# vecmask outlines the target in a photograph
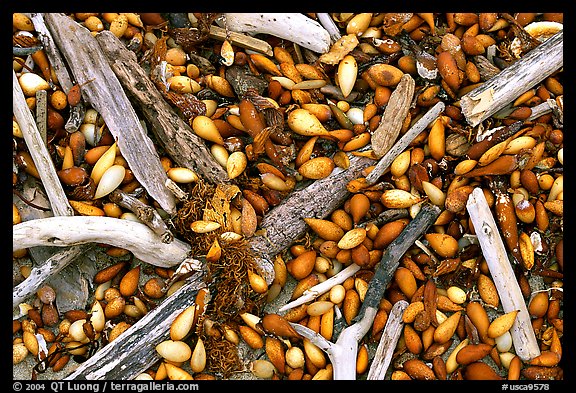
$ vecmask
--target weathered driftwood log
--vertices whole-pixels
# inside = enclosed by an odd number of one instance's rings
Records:
[[[474,127],[497,112],[516,99],[521,94],[535,86],[563,66],[563,31],[560,31],[488,81],[463,96],[460,100],[460,104],[463,114],[470,125]]]
[[[68,380],[76,379],[83,380],[132,380],[140,373],[150,367],[161,358],[155,348],[162,341],[168,339],[171,324],[178,315],[185,309],[194,304],[197,292],[205,285],[202,280],[202,274],[198,272],[186,280],[185,284],[161,304],[150,311],[113,341],[102,348],[63,379]]]
[[[319,218],[324,218],[336,208],[341,205],[350,194],[346,187],[347,183],[359,176],[362,170],[373,164],[374,160],[365,157],[351,156],[349,168],[344,170],[337,167],[327,178],[317,180],[305,188],[294,192],[277,206],[268,212],[263,219],[260,227],[266,234],[253,237],[251,241],[251,247],[256,253],[265,259],[269,259],[289,246],[295,240],[306,232],[307,226],[303,219],[308,217]]]
[[[75,260],[77,256],[87,251],[92,245],[80,245],[76,246],[72,246],[60,252],[56,253],[46,260],[33,267],[29,276],[19,284],[13,288],[13,308],[22,302],[29,296],[36,293],[39,288],[50,278],[57,274],[69,264]]]
[[[197,136],[191,128],[175,111],[164,98],[150,79],[149,75],[139,64],[134,53],[128,50],[117,37],[107,30],[96,35],[97,42],[123,87],[128,92],[151,126],[151,130],[166,151],[178,166],[186,167],[192,169],[207,180],[216,184],[229,182],[229,178],[225,170],[214,158],[203,139]]]
[[[52,209],[54,215],[61,216],[70,216],[75,213],[69,203],[55,169],[51,158],[47,148],[42,139],[35,121],[25,100],[23,92],[15,73],[13,72],[13,112],[16,120],[20,128],[29,151],[40,176]]]
[[[404,325],[402,318],[403,312],[408,307],[408,302],[403,300],[398,300],[393,306],[383,331],[367,376],[367,380],[384,380],[398,341],[402,333]]]
[[[540,354],[539,346],[531,322],[531,318],[508,256],[497,225],[481,188],[475,188],[469,197],[466,206],[479,241],[483,256],[487,264],[498,293],[505,314],[519,309],[515,322],[510,330],[516,354],[525,362],[532,359]]]
[[[79,24],[65,14],[55,13],[47,13],[45,17],[46,23],[73,73],[77,82],[81,84],[86,83],[81,89],[82,95],[102,116],[108,128],[116,140],[119,148],[136,178],[146,190],[151,197],[166,211],[171,214],[175,213],[175,196],[164,186],[167,175],[161,164],[160,159],[153,143],[147,134],[116,76],[110,67],[96,40],[89,30]]]
[[[328,31],[323,28],[321,24],[304,14],[300,13],[224,13],[222,19],[217,19],[217,23],[222,27],[231,31],[252,34],[268,34],[277,37],[282,38],[318,53],[324,53],[328,51],[331,43]]]
[[[191,249],[190,245],[175,238],[171,243],[164,243],[160,237],[146,225],[138,222],[109,217],[91,216],[74,216],[72,217],[51,217],[23,222],[13,226],[13,251],[38,246],[56,246],[61,247],[92,243],[100,243],[127,249],[133,253],[136,258],[156,266],[165,267],[176,266],[188,258]]]
[[[43,14],[39,13],[32,13],[27,15],[31,18],[35,29],[39,34],[39,38],[42,43],[44,50],[57,77],[59,84],[63,91],[67,94],[74,84],[71,79],[68,70],[56,45],[45,23]],[[84,103],[80,101],[79,104],[70,107],[69,112],[69,116],[64,127],[68,133],[76,132],[82,123],[85,113]]]
[[[424,203],[415,218],[409,223],[395,240],[388,246],[376,268],[374,275],[370,281],[363,304],[353,324],[343,330],[334,344],[327,340],[321,335],[306,327],[296,323],[291,323],[297,332],[326,352],[333,364],[333,380],[356,380],[356,364],[358,348],[358,343],[367,332],[372,324],[382,297],[396,270],[403,255],[414,243],[418,238],[422,236],[435,221],[440,213],[440,208],[429,203]]]

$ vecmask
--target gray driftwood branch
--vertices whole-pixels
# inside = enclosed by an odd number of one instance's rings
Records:
[[[400,234],[387,248],[375,269],[375,273],[371,280],[359,313],[355,319],[353,324],[345,328],[338,337],[335,343],[331,342],[312,330],[299,324],[291,323],[296,331],[326,352],[333,365],[333,380],[356,380],[356,362],[359,342],[368,331],[372,324],[382,297],[390,282],[402,256],[429,228],[435,221],[440,213],[440,208],[429,203],[424,203],[418,214],[404,229]]]
[[[108,128],[116,140],[119,148],[136,178],[142,185],[153,199],[157,201],[164,210],[170,214],[175,213],[175,196],[164,186],[167,175],[161,164],[160,159],[153,143],[144,129],[121,84],[109,65],[96,40],[89,30],[79,24],[65,14],[55,13],[46,13],[45,18],[47,25],[73,73],[78,83],[84,84],[81,89],[83,97],[88,102],[101,114]]]
[[[155,349],[157,344],[169,338],[170,327],[175,318],[185,309],[193,304],[198,290],[204,286],[201,273],[197,272],[187,280],[185,284],[167,299],[159,305],[150,311],[113,341],[102,348],[67,376],[64,380],[131,380],[162,358]]]
[[[529,361],[540,354],[539,346],[532,327],[530,315],[512,267],[497,225],[481,188],[475,188],[468,199],[467,204],[467,209],[474,227],[484,257],[500,298],[503,310],[506,313],[519,310],[515,321],[510,331],[516,353],[524,361]]]
[[[52,246],[63,247],[91,243],[100,243],[127,249],[133,253],[136,258],[156,266],[165,267],[175,266],[186,260],[191,249],[189,244],[177,239],[165,244],[155,232],[143,223],[109,217],[91,216],[73,216],[71,217],[51,217],[27,221],[13,226],[13,251],[38,246]]]
[[[495,76],[478,87],[464,95],[460,100],[462,112],[469,124],[475,126],[505,107],[516,99],[521,94],[535,86],[563,66],[563,30],[548,39],[510,66],[506,68]]]
[[[151,127],[151,130],[169,155],[177,165],[192,169],[207,180],[216,184],[229,182],[228,175],[222,166],[216,161],[203,140],[195,134],[191,128],[175,111],[164,98],[150,79],[150,77],[137,61],[135,54],[127,49],[118,38],[107,30],[98,34],[96,38],[99,45],[108,62],[124,88],[130,95],[133,101],[142,112]]]

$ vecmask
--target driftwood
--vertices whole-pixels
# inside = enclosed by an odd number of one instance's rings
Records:
[[[351,156],[349,168],[345,169],[337,168],[326,178],[315,181],[304,189],[295,191],[287,198],[265,215],[260,226],[264,234],[252,238],[250,242],[251,249],[265,260],[271,260],[273,256],[284,250],[306,231],[307,226],[303,219],[308,217],[323,218],[330,214],[334,209],[341,205],[350,194],[346,188],[346,184],[359,176],[362,170],[373,164],[374,160],[365,157]]]
[[[42,43],[44,50],[57,77],[59,84],[63,91],[67,94],[74,85],[70,76],[67,68],[47,26],[41,13],[32,13],[28,15],[32,21],[35,29],[39,34],[39,38]],[[64,127],[68,133],[72,133],[78,130],[83,120],[85,113],[84,103],[81,101],[76,105],[69,108],[69,116]]]
[[[128,380],[132,379],[161,359],[155,348],[157,344],[169,338],[170,325],[181,311],[194,304],[197,293],[204,285],[199,271],[186,280],[185,284],[167,299],[149,312],[114,340],[98,351],[66,377],[65,380],[77,379],[82,380]]]
[[[72,246],[63,251],[56,253],[39,265],[33,267],[29,276],[19,284],[13,288],[13,308],[22,302],[29,296],[36,293],[39,288],[51,277],[55,275],[76,259],[76,257],[87,251],[93,245],[79,245],[77,246]]]
[[[68,201],[61,183],[58,177],[48,150],[39,132],[35,121],[25,100],[24,95],[16,75],[13,70],[13,112],[16,120],[20,128],[29,151],[40,176],[48,198],[50,202],[53,213],[58,216],[72,216],[74,212]]]
[[[269,56],[273,56],[273,48],[265,41],[252,37],[248,35],[235,32],[230,32],[220,27],[211,24],[209,34],[210,38],[215,39],[220,41],[229,40],[231,44],[242,48],[260,52]]]
[[[136,258],[153,265],[163,267],[171,267],[179,264],[186,260],[191,249],[190,245],[177,239],[169,243],[163,243],[161,237],[143,223],[109,217],[89,216],[74,216],[72,217],[51,217],[27,221],[13,226],[13,251],[38,246],[52,246],[63,247],[89,243],[100,243],[127,249],[131,251]]]
[[[442,102],[439,102],[431,108],[390,148],[387,148],[385,154],[380,159],[372,171],[367,175],[366,180],[367,184],[372,185],[380,178],[398,155],[402,153],[405,149],[421,132],[425,130],[428,125],[437,118],[444,109],[446,105]]]
[[[107,30],[98,34],[96,38],[101,49],[119,80],[148,121],[154,134],[166,151],[177,165],[192,169],[207,180],[216,184],[230,182],[225,170],[214,158],[203,139],[197,136],[191,128],[174,110],[167,102],[152,82],[149,76],[139,64],[134,53],[128,50],[117,37]]]
[[[398,341],[402,333],[404,325],[402,318],[403,313],[408,305],[408,301],[400,300],[395,303],[391,310],[378,345],[367,376],[367,380],[384,380]]]
[[[118,189],[116,189],[110,193],[108,197],[110,201],[115,203],[122,207],[127,208],[135,214],[137,218],[153,230],[161,238],[163,243],[169,243],[173,241],[174,237],[166,224],[158,212],[152,207],[144,203],[135,197],[128,194]]]
[[[392,93],[377,128],[373,132],[371,140],[372,148],[375,155],[380,158],[390,150],[397,138],[408,113],[414,96],[415,82],[410,74],[404,74],[396,87]]]
[[[119,148],[135,176],[153,199],[169,214],[175,213],[175,199],[172,193],[164,186],[167,175],[161,164],[160,159],[152,141],[148,136],[116,76],[110,67],[97,42],[88,29],[80,25],[69,17],[59,13],[47,13],[45,17],[46,23],[79,84],[87,83],[81,89],[83,97],[101,114],[108,128],[116,140]]]
[[[318,22],[307,16],[301,13],[225,13],[222,18],[216,21],[220,26],[230,31],[239,32],[256,35],[257,34],[267,34],[287,40],[318,53],[324,53],[328,51],[330,47],[331,41],[330,35]]]
[[[352,380],[356,378],[356,361],[359,342],[368,331],[372,324],[382,297],[396,270],[403,255],[414,243],[418,238],[422,236],[435,221],[440,213],[440,208],[429,203],[424,203],[415,218],[409,223],[395,240],[389,245],[375,269],[374,275],[370,281],[362,306],[353,324],[345,328],[338,337],[335,343],[329,341],[311,329],[296,323],[290,323],[296,331],[321,349],[326,352],[333,366],[333,380]]]
[[[563,66],[563,31],[560,31],[492,78],[463,96],[460,100],[460,104],[463,114],[470,125],[474,127],[511,103],[521,94],[535,86]]]
[[[502,307],[505,313],[519,310],[515,321],[510,331],[516,354],[525,362],[529,361],[540,354],[539,346],[531,322],[531,318],[518,283],[511,265],[497,225],[481,188],[475,188],[469,197],[467,203],[467,209],[481,247],[483,256],[487,264],[501,301]]]

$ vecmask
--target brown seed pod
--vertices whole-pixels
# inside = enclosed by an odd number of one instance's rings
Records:
[[[301,338],[300,334],[298,334],[285,318],[277,314],[267,314],[262,317],[261,322],[263,330],[268,333],[273,334],[280,337],[291,338]]]
[[[100,271],[95,275],[94,280],[94,284],[100,284],[109,281],[117,275],[128,263],[124,261],[120,261]]]
[[[484,274],[480,273],[478,277],[477,284],[478,291],[480,296],[484,302],[496,308],[499,306],[500,301],[497,289],[492,279],[488,276]]]
[[[435,380],[436,377],[432,369],[425,363],[419,359],[409,359],[402,364],[403,370],[412,378],[418,380]]]
[[[487,364],[479,361],[468,364],[464,369],[464,379],[469,380],[502,380],[503,378],[491,367]]]
[[[467,365],[473,362],[480,360],[489,354],[493,347],[493,345],[482,343],[477,344],[469,344],[464,347],[459,351],[456,356],[456,361],[461,365]]]

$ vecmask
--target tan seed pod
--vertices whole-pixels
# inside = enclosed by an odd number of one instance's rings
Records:
[[[285,263],[288,272],[297,280],[301,280],[308,276],[313,270],[315,265],[317,254],[316,250],[309,250],[299,255],[295,258]]]
[[[423,345],[422,340],[418,332],[409,324],[405,324],[403,332],[403,338],[407,349],[412,353],[417,355],[421,353],[423,349]]]
[[[381,201],[383,205],[387,208],[392,209],[397,209],[408,208],[422,201],[424,198],[415,195],[407,191],[399,189],[390,189],[383,192],[381,196]]]
[[[261,335],[257,331],[250,327],[243,325],[238,326],[238,327],[241,338],[245,341],[248,346],[253,349],[259,349],[264,347],[264,341]]]
[[[20,363],[25,359],[29,352],[29,351],[24,342],[20,342],[20,343],[13,344],[13,364],[15,365]]]
[[[274,365],[270,361],[263,359],[257,359],[252,361],[249,365],[249,369],[252,374],[258,378],[263,379],[270,379],[275,375],[276,369]]]
[[[357,76],[358,72],[358,68],[356,60],[352,55],[347,55],[339,62],[337,76],[338,74],[338,84],[345,98],[351,93],[356,81]]]
[[[467,201],[469,196],[475,188],[469,185],[463,185],[450,190],[450,188],[447,192],[444,207],[450,212],[456,213],[460,213],[465,210]]]
[[[288,114],[287,123],[291,130],[300,135],[311,137],[316,136],[326,136],[330,135],[329,131],[324,126],[317,117],[307,110],[302,108],[294,109]]]
[[[141,266],[137,264],[137,266],[131,269],[124,275],[120,281],[119,285],[119,289],[122,296],[129,296],[133,295],[136,291],[139,283]]]
[[[534,246],[533,245],[529,235],[525,232],[520,232],[518,242],[519,244],[520,252],[522,259],[522,264],[526,270],[530,270],[534,266],[535,256]]]
[[[193,231],[197,233],[207,233],[215,230],[221,227],[221,224],[217,222],[211,221],[202,220],[199,220],[192,222],[190,226]]]
[[[170,327],[170,336],[171,340],[175,341],[179,341],[184,339],[191,331],[196,317],[196,308],[194,305],[188,307],[179,313],[172,323]]]
[[[345,250],[352,249],[357,246],[361,244],[366,238],[366,232],[365,228],[357,227],[346,232],[338,242],[337,245],[340,249]]]
[[[279,373],[284,374],[286,361],[285,354],[284,345],[278,338],[268,336],[265,340],[265,351],[267,356],[270,361],[274,366]]]
[[[126,303],[125,299],[120,296],[115,298],[111,301],[107,303],[104,309],[104,312],[107,319],[111,319],[116,317],[123,313]]]
[[[435,380],[436,378],[432,369],[423,361],[419,359],[409,359],[403,363],[402,367],[405,372],[413,379],[420,380]]]
[[[498,307],[500,302],[499,296],[495,285],[492,279],[488,276],[484,274],[480,273],[478,277],[477,284],[478,291],[480,296],[484,302],[494,307]]]
[[[456,330],[460,319],[461,311],[457,311],[450,315],[446,320],[439,324],[434,332],[434,341],[440,343],[444,343],[451,339]]]
[[[458,242],[454,237],[447,234],[439,233],[429,233],[424,236],[434,251],[439,255],[444,258],[451,258],[455,257],[458,252],[459,247]]]
[[[233,179],[239,176],[244,172],[248,165],[248,161],[247,157],[245,153],[241,151],[236,151],[229,155],[226,165],[226,168],[229,178]]]
[[[307,307],[307,311],[308,315],[313,316],[319,316],[327,312],[335,306],[332,302],[324,300],[319,300],[312,303]]]
[[[168,362],[164,362],[164,368],[165,366],[167,376],[169,380],[192,380],[194,379],[191,374],[186,371],[180,367],[177,366]]]
[[[188,168],[182,167],[173,167],[167,170],[167,176],[173,181],[177,183],[193,183],[199,180],[199,178],[195,171]]]
[[[40,349],[38,341],[34,333],[27,331],[23,331],[22,337],[23,343],[29,352],[35,357],[37,356]]]
[[[304,218],[304,220],[309,227],[320,237],[325,240],[329,240],[338,241],[344,236],[344,230],[336,224],[331,221],[322,219],[312,218]]]
[[[224,145],[224,141],[216,125],[212,119],[206,116],[200,115],[194,118],[192,125],[193,130],[196,134],[202,138],[220,145]]]
[[[305,162],[298,168],[298,172],[303,176],[307,178],[316,180],[325,178],[329,176],[332,172],[335,167],[334,161],[328,157],[315,157]]]
[[[355,318],[359,311],[361,303],[359,295],[356,290],[352,289],[346,290],[346,292],[342,307],[342,313],[347,323],[351,324],[352,320]]]
[[[431,203],[438,206],[443,207],[445,206],[446,194],[439,188],[435,185],[427,181],[422,181],[421,183],[424,191],[428,197]]]
[[[258,293],[262,294],[267,292],[268,288],[266,281],[263,277],[251,270],[249,270],[248,273],[248,277],[250,285],[251,288],[257,293]]]
[[[190,358],[190,366],[191,370],[195,373],[199,373],[205,370],[207,358],[204,343],[201,337],[198,337]]]
[[[442,117],[438,117],[432,124],[428,136],[428,145],[430,154],[435,160],[439,161],[445,156],[446,152],[445,124]]]
[[[500,336],[510,329],[515,321],[519,310],[513,310],[498,317],[491,322],[488,328],[488,337],[495,338]]]
[[[528,309],[530,316],[534,318],[540,318],[544,316],[548,310],[549,304],[549,297],[547,292],[536,292],[531,298],[529,302]]]
[[[376,64],[368,68],[365,72],[368,77],[373,80],[376,84],[380,86],[391,87],[398,85],[404,74],[404,72],[398,68],[392,65],[388,64],[380,63],[381,64]]]
[[[326,357],[323,351],[317,346],[308,339],[304,337],[303,344],[304,352],[308,359],[312,364],[320,369],[326,367],[327,362]]]
[[[128,27],[129,24],[127,16],[124,14],[120,14],[110,22],[109,30],[118,38],[122,37],[126,31]]]
[[[409,300],[416,292],[417,288],[417,284],[416,280],[414,276],[409,269],[401,266],[396,269],[394,273],[394,280],[397,284],[401,291],[406,295]]]
[[[330,214],[330,219],[339,226],[346,231],[349,231],[353,229],[354,223],[351,215],[347,213],[344,209],[336,209]]]
[[[256,231],[258,223],[257,220],[256,212],[254,208],[249,201],[243,198],[241,202],[242,203],[241,218],[241,224],[242,234],[247,238],[252,237]]]
[[[190,359],[192,352],[191,348],[186,342],[180,341],[168,340],[164,340],[155,346],[156,350],[161,357],[170,362],[184,362]]]
[[[414,301],[407,306],[403,313],[402,317],[402,321],[405,323],[413,323],[418,313],[424,310],[424,303],[421,301]]]

